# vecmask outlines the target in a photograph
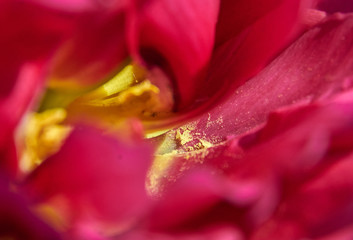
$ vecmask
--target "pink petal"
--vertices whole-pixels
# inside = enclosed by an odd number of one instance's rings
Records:
[[[275,6],[270,7],[270,11],[252,24],[243,27],[242,31],[215,49],[207,76],[198,90],[199,95],[195,98],[200,102],[204,102],[211,101],[210,97],[215,96],[215,93],[219,93],[217,97],[224,99],[228,96],[233,94],[235,89],[243,84],[261,70],[283,47],[287,45],[297,31],[302,19],[303,11],[306,10],[307,5],[297,1],[286,0],[275,3]],[[233,25],[227,23],[228,28]]]
[[[44,75],[45,69],[42,63],[25,63],[19,69],[16,78],[10,80],[12,85],[11,91],[1,98],[0,99],[0,120],[2,128],[0,136],[0,151],[2,156],[0,165],[11,175],[15,175],[18,171],[17,166],[17,158],[14,143],[14,130],[24,114],[38,98],[44,82]]]
[[[351,176],[352,168],[352,154],[347,157],[342,159],[323,172],[311,181],[302,185],[300,189],[283,202],[279,207],[279,209],[272,219],[259,230],[252,239],[271,239],[275,236],[284,239],[296,239],[306,237],[321,237],[345,226],[352,223],[353,218],[352,203],[353,195],[352,188],[353,180]],[[289,234],[285,237],[280,236],[277,229],[283,229],[283,225],[289,222],[296,229],[296,233]],[[271,226],[269,229],[269,223]]]
[[[72,36],[59,48],[57,53],[54,58],[51,77],[59,87],[68,82],[73,82],[81,87],[84,86],[90,86],[106,80],[113,75],[119,68],[119,64],[128,56],[124,33],[125,29],[125,19],[122,6],[118,6],[111,9],[102,9],[98,8],[80,18],[77,28]]]
[[[197,87],[199,83],[198,79],[202,79],[202,72],[207,66],[212,52],[215,34],[215,27],[217,19],[219,0],[207,0],[203,1],[193,0],[182,0],[178,1],[166,0],[159,1],[144,1],[136,6],[135,12],[131,14],[129,21],[130,27],[129,43],[133,55],[140,54],[149,65],[157,64],[169,71],[170,75],[175,77],[174,82],[174,86],[177,90],[177,97],[183,107],[193,99]]]
[[[318,9],[325,11],[329,13],[333,13],[338,12],[346,13],[353,12],[353,2],[350,0],[319,0]]]
[[[0,97],[3,98],[10,93],[15,84],[18,72],[24,63],[29,62],[47,57],[54,49],[71,31],[73,22],[71,16],[62,14],[54,10],[50,10],[37,4],[17,0],[13,1],[9,0],[5,0],[0,2],[0,30],[2,34],[0,41],[0,52],[1,50],[0,62],[1,66],[0,71],[1,84]]]
[[[234,186],[230,185],[227,180],[213,171],[213,169],[204,168],[191,171],[173,184],[161,197],[156,199],[152,208],[139,228],[141,232],[138,231],[133,234],[142,234],[141,239],[155,238],[158,239],[219,239],[216,237],[227,236],[231,239],[242,239],[242,235],[236,226],[233,220],[238,218],[238,215],[233,215],[234,209],[228,208],[232,212],[227,212],[227,201],[231,201]],[[216,211],[221,209],[221,214]],[[227,222],[230,218],[232,221]]]
[[[232,204],[227,213],[239,217],[232,221],[243,224],[246,229],[254,229],[271,216],[278,206],[282,199],[296,194],[298,187],[318,175],[326,168],[341,161],[342,157],[353,150],[353,142],[351,138],[353,131],[353,92],[349,91],[336,100],[326,101],[320,104],[315,104],[304,107],[290,107],[271,115],[265,127],[260,130],[242,137],[229,140],[217,146],[191,153],[177,156],[171,167],[162,175],[166,176],[160,179],[162,188],[169,189],[173,186],[171,182],[188,173],[183,169],[193,169],[201,165],[209,167],[217,172],[223,172],[233,184],[233,189],[229,188],[227,198]],[[280,229],[284,231],[283,240],[288,232],[297,231],[297,226],[291,223],[287,226],[285,221],[278,223]],[[220,216],[225,221],[230,219],[230,215],[224,214],[220,209],[216,208],[210,218],[207,213],[208,219],[218,219],[214,216]],[[319,216],[315,221],[307,220],[308,224],[321,220]],[[348,212],[344,217],[350,217],[352,213]],[[310,203],[307,210],[302,213],[309,213]],[[167,189],[163,194],[169,194]],[[302,201],[306,204],[311,201]],[[223,182],[223,186],[227,185]]]
[[[216,45],[220,45],[222,43],[234,37],[238,34],[243,30],[265,16],[285,2],[281,0],[273,0],[264,2],[259,0],[245,1],[246,0],[236,1],[226,0],[222,0],[220,4],[220,11],[218,20],[217,24],[216,39]]]
[[[47,70],[43,62],[47,60],[49,56],[63,39],[72,31],[74,22],[71,15],[66,15],[54,9],[49,9],[35,2],[15,0],[5,0],[0,2],[0,30],[2,34],[0,40],[0,77],[1,81],[0,90],[0,114],[2,129],[0,136],[0,151],[2,156],[0,164],[8,174],[14,175],[17,171],[17,161],[13,141],[13,132],[15,128],[25,112],[37,100],[39,92],[43,86],[44,75]]]
[[[148,227],[154,229],[168,229],[182,224],[189,219],[212,207],[216,203],[218,202],[221,196],[220,181],[216,177],[211,175],[209,171],[200,170],[189,173],[174,184],[172,186],[155,205],[147,219]]]
[[[179,152],[174,158],[173,164],[166,170],[160,182],[160,188],[162,192],[174,180],[183,175],[181,169],[191,169],[201,164],[210,163],[219,168],[230,164],[240,166],[245,153],[237,143],[237,139],[231,140],[235,136],[254,130],[262,125],[270,112],[282,106],[295,103],[299,106],[318,99],[326,99],[335,94],[351,87],[352,71],[352,37],[351,30],[353,22],[352,16],[337,15],[309,31],[305,34],[257,76],[239,88],[233,96],[210,112],[189,124],[166,134],[167,142],[174,142]],[[277,143],[268,149],[277,148],[276,144],[283,145],[286,150],[286,144],[299,147],[303,144],[308,146],[303,160],[312,160],[312,163],[308,162],[304,165],[300,164],[297,166],[314,166],[316,161],[325,150],[325,145],[317,141],[323,138],[328,139],[320,129],[321,125],[317,125],[317,131],[308,138],[306,134],[301,138]],[[344,138],[340,138],[333,143],[339,149],[343,146],[350,146],[349,139],[349,134]],[[176,137],[178,131],[180,135],[186,133],[191,137],[188,142],[182,144]],[[288,159],[292,159],[291,154],[296,157],[298,149],[295,147],[284,153]],[[251,141],[257,135],[249,135],[241,144]],[[274,114],[271,120],[274,126],[279,125]],[[212,146],[202,149],[204,140]],[[302,128],[301,133],[305,133],[308,128]],[[187,152],[190,148],[195,150],[189,153]],[[265,156],[268,150],[264,146]],[[196,151],[199,145],[202,150]],[[285,174],[292,174],[291,170]],[[267,127],[273,131],[272,126]],[[254,170],[258,169],[254,164]]]
[[[0,237],[18,239],[36,239],[40,240],[51,239],[61,239],[58,233],[32,213],[28,205],[20,195],[9,190],[8,183],[2,178],[4,177],[0,175]]]
[[[326,235],[322,237],[316,238],[314,239],[317,240],[329,240],[346,239],[352,239],[353,237],[353,226],[348,226],[348,227],[341,229],[331,234]]]
[[[25,182],[25,186],[32,198],[37,201],[49,201],[58,197],[64,200],[62,204],[58,207],[64,211],[66,207],[68,216],[73,220],[79,220],[76,224],[85,224],[85,221],[116,223],[130,222],[145,212],[148,204],[145,188],[145,180],[147,169],[151,161],[152,153],[150,147],[141,143],[127,144],[105,135],[96,130],[85,127],[77,127],[66,141],[60,152],[48,159],[33,172]]]
[[[43,6],[49,7],[55,9],[70,12],[88,11],[96,8],[100,6],[99,1],[91,0],[53,0],[49,1],[43,0],[26,0],[27,2],[31,2],[35,4],[39,4]]]
[[[321,24],[308,31],[254,78],[237,88],[234,93],[208,113],[202,115],[192,122],[182,127],[169,132],[166,137],[178,146],[175,136],[177,131],[183,132],[186,128],[192,140],[178,148],[182,151],[199,143],[201,139],[216,144],[225,141],[227,136],[243,134],[263,124],[271,111],[286,105],[297,104],[304,104],[319,99],[324,99],[352,87],[353,71],[353,50],[352,46],[353,36],[351,32],[353,25],[353,16],[334,15]],[[227,76],[218,71],[218,78],[228,77],[236,80],[239,75],[236,73],[232,76]],[[236,71],[237,65],[233,61],[231,66]],[[224,52],[225,59],[229,56]]]
[[[133,240],[137,239],[142,240],[146,240],[150,239],[157,240],[205,240],[203,239],[212,240],[243,240],[244,238],[240,232],[232,226],[222,225],[217,225],[215,226],[209,227],[195,231],[186,232],[168,233],[164,233],[144,231],[135,231],[126,235],[118,236],[123,240]]]

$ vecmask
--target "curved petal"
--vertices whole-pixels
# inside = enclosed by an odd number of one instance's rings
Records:
[[[37,240],[53,239],[54,240],[61,239],[60,235],[56,232],[49,226],[32,213],[28,205],[22,197],[16,193],[9,190],[8,183],[0,176],[0,233],[0,237],[15,239],[39,239]]]
[[[48,56],[58,45],[73,29],[73,21],[72,16],[62,14],[61,12],[47,8],[36,3],[32,3],[28,1],[14,0],[16,1],[5,0],[0,2],[0,30],[2,34],[0,41],[0,49],[1,53],[0,60],[1,67],[0,72],[1,83],[0,97],[4,98],[10,93],[15,84],[15,80],[19,70],[22,66],[22,64]]]
[[[353,1],[349,0],[319,0],[319,2],[317,8],[321,10],[325,11],[329,13],[333,13],[337,12],[346,13],[353,12]]]
[[[255,77],[235,90],[235,92],[224,101],[209,112],[202,115],[195,120],[166,134],[166,141],[171,147],[170,151],[176,148],[182,152],[198,149],[197,145],[203,146],[202,140],[208,145],[216,144],[226,140],[227,136],[243,134],[263,124],[270,112],[283,106],[294,104],[304,104],[319,99],[325,99],[337,93],[351,88],[352,84],[353,50],[352,46],[353,36],[351,32],[353,25],[353,15],[335,15],[309,30]]]
[[[352,180],[349,174],[351,170],[353,143],[351,137],[353,133],[353,92],[351,91],[335,99],[305,106],[290,107],[271,115],[265,127],[260,130],[242,137],[231,139],[214,147],[182,155],[170,167],[163,175],[161,186],[167,189],[172,189],[172,182],[188,173],[184,169],[193,169],[201,165],[213,168],[215,172],[222,172],[233,185],[233,189],[227,192],[228,200],[231,204],[223,212],[219,205],[207,214],[202,216],[204,221],[208,218],[213,219],[217,216],[224,221],[238,222],[245,229],[250,232],[256,229],[269,218],[269,222],[254,235],[254,239],[272,239],[279,235],[281,239],[297,239],[301,237],[310,237],[321,236],[344,227],[351,222],[353,216],[351,208],[352,194],[350,189]],[[200,219],[193,219],[193,223],[197,223]],[[315,212],[310,210],[315,205]],[[239,216],[235,219],[230,216]],[[168,194],[168,190],[162,194]],[[245,194],[247,189],[249,193]]]
[[[43,63],[25,63],[19,69],[16,78],[10,80],[12,83],[11,91],[6,94],[7,95],[0,100],[0,120],[2,128],[0,136],[0,151],[2,156],[0,165],[10,173],[8,174],[15,175],[18,171],[16,151],[14,144],[14,131],[24,114],[38,98],[44,83],[45,68]]]
[[[217,92],[223,94],[216,96],[223,100],[231,95],[236,88],[242,85],[262,69],[280,50],[287,45],[297,32],[303,17],[303,11],[306,10],[307,4],[303,5],[301,1],[286,0],[278,2],[276,7],[253,23],[243,28],[242,31],[215,49],[210,66],[207,77],[198,90],[199,95],[195,98],[202,102],[208,101],[216,105],[217,101],[210,101],[210,97],[214,96]]]
[[[0,151],[3,157],[1,159],[1,165],[13,174],[17,171],[16,155],[13,144],[13,131],[25,112],[38,97],[40,90],[43,86],[46,69],[44,62],[47,61],[50,55],[60,43],[64,39],[71,33],[75,22],[72,15],[63,13],[54,9],[50,9],[45,6],[32,1],[20,0],[5,0],[0,2],[0,30],[2,34],[0,40],[0,62],[1,66],[0,71],[0,113],[2,126],[2,130],[0,136]]]
[[[353,192],[351,191],[353,182],[351,175],[352,167],[352,154],[349,157],[342,159],[311,181],[302,185],[297,192],[292,195],[279,206],[282,211],[277,211],[275,215],[261,228],[254,235],[251,239],[272,239],[274,236],[283,239],[296,239],[304,237],[322,237],[349,225],[353,219],[352,204]]]
[[[217,22],[216,37],[216,45],[219,45],[230,39],[238,34],[243,30],[256,21],[263,17],[281,4],[282,0],[273,0],[264,2],[259,0],[246,1],[246,0],[237,1],[227,0],[222,0],[220,3],[220,8],[219,17]]]
[[[77,28],[74,33],[58,50],[52,63],[52,68],[50,78],[50,86],[58,88],[76,88],[91,87],[106,80],[114,75],[119,68],[121,63],[128,55],[126,46],[124,33],[125,29],[125,17],[123,11],[123,6],[118,6],[111,9],[96,9],[84,15],[79,21]]]
[[[24,186],[33,200],[42,202],[59,200],[58,208],[68,217],[68,221],[73,221],[73,224],[83,225],[92,222],[92,230],[96,225],[114,223],[115,228],[122,227],[118,224],[129,224],[137,218],[147,210],[148,202],[145,190],[145,182],[146,172],[151,160],[151,149],[147,144],[137,143],[131,144],[120,142],[113,138],[104,135],[99,131],[85,127],[76,127],[59,152],[42,163],[27,179]]]
[[[197,87],[199,83],[198,78],[203,77],[202,72],[207,66],[212,52],[215,34],[215,27],[217,19],[219,0],[208,0],[204,1],[192,0],[182,0],[178,1],[166,0],[152,0],[141,3],[136,3],[135,12],[132,12],[129,20],[130,24],[129,43],[132,53],[136,58],[139,53],[147,64],[157,64],[169,72],[171,77],[175,76],[174,83],[177,93],[176,97],[180,99],[180,105],[183,107],[193,99]]]
[[[204,240],[202,239],[213,240],[227,239],[236,240],[242,240],[246,239],[242,235],[236,228],[230,225],[219,225],[215,226],[207,227],[206,228],[195,231],[186,232],[170,233],[150,232],[145,230],[135,231],[123,236],[119,236],[119,239],[124,240],[136,240],[134,239],[147,240],[149,239],[158,240]]]

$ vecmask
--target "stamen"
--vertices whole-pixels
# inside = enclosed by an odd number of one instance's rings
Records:
[[[58,151],[67,137],[71,131],[71,127],[66,125],[62,124],[66,117],[66,110],[59,108],[57,109],[53,109],[40,113],[33,113],[28,116],[27,123],[25,124],[24,135],[24,147],[20,161],[20,167],[23,172],[28,172],[32,170],[40,164],[48,157]]]
[[[80,97],[69,106],[69,114],[77,115],[88,115],[98,117],[112,122],[121,120],[122,118],[135,117],[142,119],[152,119],[158,117],[164,117],[170,115],[173,105],[173,97],[171,89],[167,86],[168,80],[161,71],[151,71],[149,72],[142,68],[135,65],[128,65],[115,77],[100,87]],[[151,83],[153,78],[155,83]]]

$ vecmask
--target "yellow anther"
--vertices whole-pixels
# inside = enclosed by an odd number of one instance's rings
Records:
[[[40,113],[33,113],[29,115],[27,121],[25,125],[24,134],[24,147],[20,163],[21,170],[25,172],[31,171],[49,156],[57,152],[60,148],[64,141],[71,131],[71,127],[66,125],[62,124],[66,117],[66,110],[59,108],[57,109],[53,109]]]
[[[110,80],[101,86],[90,92],[84,95],[80,99],[81,101],[85,101],[103,99],[119,93],[140,82],[145,79],[146,72],[143,68],[133,64],[128,65],[114,77]]]
[[[115,122],[127,117],[137,117],[141,119],[147,119],[154,118],[158,116],[165,116],[171,113],[171,110],[173,106],[173,98],[171,89],[164,85],[157,86],[149,80],[150,76],[148,72],[142,68],[135,65],[128,65],[116,76],[112,79],[98,88],[81,96],[69,106],[69,114],[84,115],[86,114],[104,119],[110,122]],[[165,77],[160,70],[158,77]],[[166,79],[158,80],[164,84],[168,84],[168,82],[164,83]]]

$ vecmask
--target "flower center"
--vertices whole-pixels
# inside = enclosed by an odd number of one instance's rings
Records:
[[[20,164],[23,172],[31,171],[45,159],[58,151],[71,131],[70,125],[77,123],[93,124],[93,126],[104,128],[108,131],[124,128],[127,119],[132,118],[138,118],[143,122],[167,117],[172,115],[173,103],[173,94],[167,78],[162,71],[156,68],[149,71],[135,64],[129,64],[110,80],[99,86],[93,89],[85,90],[72,90],[48,89],[44,97],[38,112],[34,112],[28,115],[25,125],[25,133],[22,137],[22,156]]]
[[[159,69],[153,69],[148,72],[143,68],[132,64],[127,66],[113,78],[101,86],[81,96],[71,103],[68,108],[69,115],[75,118],[89,115],[92,118],[99,119],[113,123],[130,117],[134,117],[143,120],[149,120],[157,118],[163,118],[172,114],[173,102],[172,90],[168,86],[168,80],[164,74]]]

